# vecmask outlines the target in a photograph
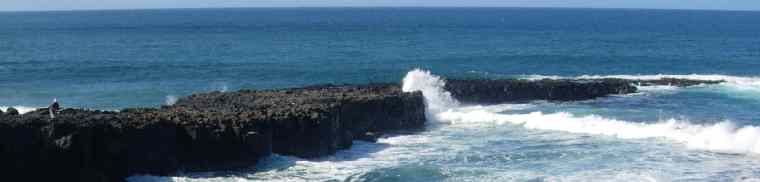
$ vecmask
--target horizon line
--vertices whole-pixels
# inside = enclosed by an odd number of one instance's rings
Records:
[[[50,12],[76,12],[99,11],[129,11],[152,10],[193,10],[216,9],[308,9],[331,8],[358,9],[385,8],[399,8],[403,9],[410,8],[426,9],[449,8],[460,8],[464,9],[468,8],[477,9],[496,9],[500,8],[511,9],[576,9],[599,10],[637,10],[686,11],[708,11],[731,12],[760,12],[760,9],[755,10],[749,9],[713,9],[691,8],[625,8],[603,7],[563,7],[541,6],[459,6],[253,6],[249,7],[182,7],[160,8],[101,8],[65,9],[33,10],[0,10],[0,13]]]

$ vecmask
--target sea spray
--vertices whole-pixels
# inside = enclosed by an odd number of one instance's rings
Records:
[[[176,96],[172,95],[167,95],[165,101],[165,105],[170,106],[175,104],[178,100],[178,98]]]
[[[407,73],[407,74],[403,79],[402,91],[406,92],[421,91],[425,98],[428,114],[428,116],[435,116],[436,113],[439,113],[455,107],[459,106],[458,101],[453,98],[450,92],[444,90],[445,82],[441,77],[432,74],[428,71],[417,69],[415,69]]]
[[[422,91],[427,104],[427,114],[437,121],[455,124],[481,124],[485,123],[494,124],[517,124],[529,129],[558,131],[587,134],[612,136],[623,139],[662,138],[684,144],[691,149],[730,153],[751,153],[760,154],[760,128],[753,126],[738,128],[730,120],[710,125],[699,125],[674,119],[648,123],[626,121],[606,118],[596,115],[576,116],[570,113],[562,112],[547,114],[540,112],[534,112],[526,114],[503,114],[502,111],[513,109],[509,104],[492,106],[475,106],[461,107],[458,101],[452,98],[450,93],[444,89],[445,81],[440,77],[423,70],[416,69],[409,72],[404,79],[402,90],[406,92],[415,91]],[[718,76],[684,76],[679,78],[706,80],[733,80],[728,82],[734,84],[738,83],[753,85],[754,81],[749,78]],[[617,77],[628,79],[656,79],[670,77],[674,75],[660,75],[658,76],[643,76]],[[579,78],[607,78],[601,77],[585,76]]]

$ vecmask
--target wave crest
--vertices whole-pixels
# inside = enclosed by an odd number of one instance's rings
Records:
[[[691,124],[687,121],[672,119],[654,123],[640,123],[606,118],[596,115],[578,116],[565,112],[547,114],[540,112],[534,112],[527,114],[503,114],[481,110],[462,112],[453,110],[438,114],[438,118],[456,124],[480,124],[484,123],[520,125],[529,129],[560,131],[574,133],[611,136],[623,139],[661,138],[685,144],[687,148],[729,153],[753,153],[760,154],[760,127],[754,126],[747,126],[739,128],[730,121],[724,121],[716,124],[704,125]]]
[[[428,71],[417,69],[415,69],[407,73],[407,74],[403,79],[402,92],[408,92],[421,91],[425,98],[428,113],[438,113],[459,106],[459,102],[452,97],[450,92],[446,91],[444,87],[446,83],[441,77],[432,74]]]
[[[445,81],[427,71],[416,69],[409,72],[405,78],[403,88],[404,92],[413,91],[422,91],[429,109],[428,114],[438,121],[446,122],[454,124],[515,124],[530,129],[560,131],[574,133],[611,136],[623,139],[661,138],[676,142],[685,144],[687,148],[730,153],[753,153],[760,154],[760,127],[750,126],[738,127],[730,121],[725,121],[714,124],[701,125],[673,119],[650,123],[632,122],[607,118],[596,115],[576,116],[570,113],[562,112],[547,114],[540,112],[534,112],[526,114],[502,114],[503,111],[526,106],[509,107],[509,104],[490,106],[479,106],[461,107],[451,94],[444,90]],[[588,76],[574,77],[581,79],[616,78],[631,79],[649,79],[676,78],[702,80],[724,80],[729,84],[756,86],[760,89],[760,78],[740,77],[717,75],[646,75],[642,76],[624,75],[613,75],[611,76]],[[542,79],[548,77],[542,76],[533,76],[532,79]],[[673,89],[669,87],[652,89]],[[550,76],[555,79],[563,77]]]

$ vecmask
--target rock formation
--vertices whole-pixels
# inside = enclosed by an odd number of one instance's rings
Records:
[[[173,106],[167,106],[160,109],[128,109],[118,112],[91,111],[78,109],[65,109],[54,119],[49,118],[47,108],[20,115],[0,115],[0,161],[4,161],[0,170],[7,172],[9,179],[23,179],[31,181],[123,181],[127,176],[140,174],[169,175],[181,171],[202,171],[236,169],[251,167],[261,158],[273,152],[304,157],[315,157],[333,154],[336,150],[350,147],[354,139],[372,140],[379,133],[400,129],[423,128],[425,119],[422,93],[403,93],[396,85],[370,85],[366,86],[325,86],[294,89],[262,91],[244,91],[229,93],[218,92],[194,95],[180,100]]]
[[[174,105],[155,109],[125,109],[119,112],[111,112],[76,109],[65,109],[53,119],[49,117],[47,108],[20,115],[12,109],[0,114],[0,168],[8,179],[21,179],[27,181],[122,181],[128,176],[141,174],[168,175],[183,171],[202,171],[236,169],[253,167],[259,159],[272,153],[310,158],[334,154],[337,150],[351,147],[353,140],[375,141],[382,133],[398,130],[423,128],[425,120],[425,100],[420,92],[404,93],[397,84],[375,84],[371,85],[351,86],[324,85],[300,88],[258,91],[248,90],[227,93],[217,92],[192,95],[178,100]],[[584,100],[615,94],[631,93],[637,91],[633,84],[688,86],[712,82],[672,79],[650,81],[638,80],[604,79],[600,80],[449,80],[446,87],[459,101],[475,103],[495,103],[529,101],[538,99],[560,101]]]
[[[448,80],[446,84],[445,89],[452,93],[452,96],[461,102],[467,103],[490,104],[513,102],[523,102],[535,100],[562,101],[568,101],[585,100],[617,94],[627,94],[637,92],[637,88],[633,85],[649,86],[656,85],[668,85],[680,87],[692,86],[702,84],[717,84],[724,81],[713,81],[665,78],[653,80],[639,80],[617,79],[607,78],[609,79],[554,79],[532,80],[511,79],[489,80],[484,79],[476,80]]]
[[[170,108],[194,111],[213,112],[235,112],[252,111],[252,114],[266,119],[273,129],[273,152],[286,155],[293,155],[301,157],[315,157],[333,154],[336,150],[349,148],[355,138],[367,138],[367,133],[380,133],[392,130],[422,128],[425,122],[423,97],[420,92],[408,93],[403,93],[398,85],[377,84],[362,86],[340,86],[330,85],[282,90],[257,91],[247,90],[230,93],[217,92],[193,95],[180,99]]]
[[[20,116],[8,116],[1,118],[0,129],[0,159],[3,163],[1,169],[18,178],[8,178],[34,181],[54,179],[68,179],[66,181],[121,181],[129,175],[142,174],[168,175],[178,171],[219,170],[248,167],[260,158],[269,154],[271,150],[271,129],[266,127],[264,121],[243,117],[237,114],[225,113],[168,111],[149,109],[114,112],[89,111],[74,109],[63,110],[54,120],[49,118],[45,109],[43,109]]]

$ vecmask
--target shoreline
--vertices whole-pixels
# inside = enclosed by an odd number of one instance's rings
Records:
[[[3,161],[10,161],[1,167],[10,174],[44,180],[107,181],[122,181],[130,175],[171,175],[181,172],[230,170],[253,166],[262,158],[273,153],[283,155],[311,158],[332,155],[338,150],[350,148],[354,140],[374,141],[385,132],[423,128],[427,120],[425,99],[421,91],[404,92],[399,84],[369,84],[365,85],[326,85],[274,90],[244,90],[233,92],[213,92],[196,94],[178,99],[174,105],[157,108],[136,108],[124,109],[118,112],[77,109],[67,109],[54,119],[48,118],[46,108],[19,115],[0,114],[0,155]],[[633,84],[688,86],[720,83],[720,81],[702,81],[679,79],[639,80],[610,79],[588,80],[523,80],[510,79],[506,80],[449,80],[445,89],[451,92],[452,96],[466,103],[479,103],[485,101],[496,103],[528,101],[532,100],[565,101],[587,100],[611,95],[633,93],[637,91]],[[34,174],[44,170],[52,174],[42,176]]]

